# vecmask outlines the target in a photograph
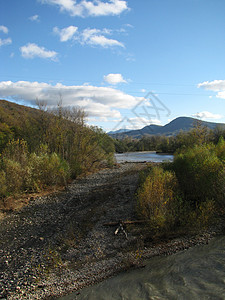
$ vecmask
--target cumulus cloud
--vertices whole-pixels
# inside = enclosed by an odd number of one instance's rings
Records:
[[[225,80],[215,80],[210,82],[208,81],[204,81],[206,82],[200,83],[198,84],[198,88],[203,88],[207,90],[216,91],[225,91]]]
[[[7,27],[3,25],[0,26],[0,31],[6,34],[8,34],[9,31]]]
[[[58,35],[59,35],[60,39],[61,42],[65,42],[72,39],[73,38],[75,33],[76,33],[78,29],[79,28],[74,26],[70,26],[65,28],[64,28],[60,30],[58,27],[54,27],[53,30],[54,33]]]
[[[28,104],[35,105],[37,97],[41,101],[46,101],[50,107],[56,105],[62,96],[64,106],[81,106],[90,116],[120,118],[121,116],[118,109],[123,108],[131,108],[137,104],[140,100],[139,98],[126,94],[119,90],[107,87],[98,87],[89,85],[87,86],[67,86],[60,83],[53,85],[43,83],[24,81],[13,82],[9,81],[0,82],[0,98],[9,98],[16,100],[22,100]]]
[[[208,81],[204,81],[206,82],[200,83],[198,84],[198,88],[203,88],[207,90],[212,90],[210,91],[218,92],[216,97],[219,98],[225,99],[225,80],[215,80],[210,82]]]
[[[93,28],[95,29],[86,28],[81,34],[81,38],[80,40],[81,44],[94,45],[102,46],[102,47],[106,48],[115,46],[124,47],[124,45],[123,43],[118,41],[119,40],[112,39],[105,37],[105,34],[109,34],[111,33],[110,30],[106,29],[101,30],[97,29]]]
[[[37,15],[30,16],[28,19],[33,22],[39,22],[40,20],[40,19],[39,15],[35,14]]]
[[[37,45],[34,43],[28,43],[28,44],[21,47],[20,50],[23,57],[26,58],[31,59],[36,57],[43,58],[47,59],[56,60],[56,58],[58,54],[57,52],[48,50],[43,47],[41,47]]]
[[[193,117],[195,117],[203,119],[219,119],[223,118],[223,116],[219,114],[214,114],[210,112],[206,111],[203,111],[195,114],[193,114]]]
[[[11,38],[3,39],[0,38],[0,48],[2,46],[11,44],[12,42]]]
[[[123,0],[112,0],[106,1],[108,2],[98,0],[92,1],[83,0],[79,1],[79,3],[78,4],[76,0],[39,0],[41,3],[45,4],[49,4],[58,6],[62,12],[64,11],[68,13],[72,16],[79,16],[83,17],[88,16],[95,16],[93,17],[102,16],[115,15],[119,15],[123,12],[129,9],[127,3],[127,1]]]
[[[111,73],[109,74],[104,76],[104,81],[108,82],[107,83],[115,85],[119,83],[127,83],[127,82],[123,77],[122,75],[118,73],[119,74],[115,74]]]

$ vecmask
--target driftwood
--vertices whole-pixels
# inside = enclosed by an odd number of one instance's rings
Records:
[[[119,223],[119,226],[116,230],[114,234],[117,235],[120,229],[125,235],[126,239],[128,239],[127,233],[126,232],[124,228],[122,223]]]
[[[137,220],[133,221],[123,221],[113,222],[105,223],[102,225],[107,226],[115,226],[120,224],[120,223],[124,225],[135,224],[147,223],[147,221],[145,220]]]
[[[105,226],[118,226],[114,233],[116,236],[120,230],[123,232],[127,240],[128,238],[128,236],[124,228],[124,225],[133,224],[137,224],[146,223],[146,221],[144,220],[127,221],[126,221],[121,221],[121,220],[117,222],[111,222],[103,224]]]

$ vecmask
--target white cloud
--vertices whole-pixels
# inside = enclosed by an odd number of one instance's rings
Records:
[[[140,100],[139,98],[126,94],[119,90],[107,87],[98,87],[89,85],[87,86],[67,86],[60,83],[53,85],[43,83],[24,81],[13,82],[9,81],[0,82],[0,98],[11,98],[15,100],[23,100],[23,102],[34,105],[36,104],[36,99],[47,101],[49,107],[57,105],[61,95],[62,97],[64,106],[81,106],[91,117],[103,117],[122,118],[118,109],[123,108],[133,108]]]
[[[97,29],[93,29],[88,28],[82,31],[80,39],[81,44],[94,45],[102,46],[102,47],[106,48],[115,46],[124,47],[124,44],[114,39],[110,39],[106,37],[102,34],[110,34],[110,30],[105,29],[101,30]]]
[[[73,38],[75,33],[76,33],[78,29],[79,28],[74,26],[70,26],[65,28],[64,28],[60,30],[58,27],[54,27],[53,30],[54,33],[58,35],[59,35],[60,39],[61,42],[65,42],[72,39]]]
[[[139,129],[144,127],[145,126],[154,124],[156,125],[160,125],[161,123],[161,121],[157,119],[151,119],[151,120],[147,118],[141,117],[133,117],[128,119],[128,123],[127,128],[130,129]]]
[[[65,42],[69,40],[75,40],[82,45],[100,46],[104,48],[114,47],[115,46],[124,47],[124,44],[114,39],[107,38],[105,35],[109,35],[113,33],[114,32],[110,29],[105,28],[101,30],[102,29],[91,28],[93,29],[87,28],[80,32],[78,31],[78,27],[74,26],[70,26],[60,30],[57,26],[53,28],[53,32],[59,36],[61,42]]]
[[[0,31],[1,31],[6,34],[8,34],[9,31],[7,27],[3,25],[0,26]]]
[[[210,82],[208,81],[204,81],[206,82],[200,83],[198,84],[198,88],[203,88],[207,90],[212,90],[210,91],[218,92],[216,96],[218,98],[220,98],[225,99],[225,80],[215,80]]]
[[[200,118],[203,119],[221,119],[223,116],[219,114],[214,114],[210,112],[206,111],[204,111],[191,115],[194,117]]]
[[[40,20],[39,15],[35,14],[37,15],[34,15],[30,17],[29,18],[30,21],[39,22]]]
[[[111,73],[109,74],[104,76],[104,81],[108,82],[107,83],[115,85],[119,83],[127,83],[127,82],[123,77],[122,75],[118,73],[119,74],[115,74]]]
[[[21,53],[24,58],[28,58],[31,59],[36,57],[43,58],[47,59],[56,60],[58,53],[54,51],[47,50],[43,47],[40,47],[34,43],[28,43],[28,44],[21,47],[20,49]]]
[[[207,90],[216,91],[225,91],[225,80],[215,80],[210,82],[208,81],[204,81],[206,82],[200,83],[198,84],[198,88],[203,88]]]
[[[112,0],[106,1],[108,2],[98,0],[92,1],[82,0],[78,4],[76,0],[38,0],[42,3],[45,4],[49,4],[58,6],[60,9],[60,11],[64,11],[68,13],[72,16],[82,16],[80,17],[89,16],[102,16],[115,15],[119,15],[123,12],[129,9],[127,3],[127,1],[123,0]]]
[[[218,98],[225,99],[225,91],[221,91],[220,93],[219,91],[216,97]]]
[[[11,38],[3,39],[0,38],[0,48],[2,46],[11,44],[12,42]]]

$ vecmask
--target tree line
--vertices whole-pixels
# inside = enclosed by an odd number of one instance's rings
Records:
[[[150,136],[148,135],[144,136],[140,139],[134,139],[130,137],[126,137],[123,139],[114,139],[116,153],[132,152],[139,151],[155,151],[165,153],[169,153],[173,154],[177,150],[181,148],[187,148],[195,144],[201,144],[204,142],[208,143],[211,142],[216,144],[221,136],[225,139],[225,129],[218,126],[213,131],[204,126],[202,126],[200,121],[195,123],[192,130],[186,131],[181,131],[176,135],[172,136],[154,135]]]

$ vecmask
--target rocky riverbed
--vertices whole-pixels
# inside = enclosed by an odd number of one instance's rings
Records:
[[[115,232],[119,225],[105,227],[105,223],[133,220],[137,220],[135,192],[137,188],[140,170],[146,168],[146,163],[128,163],[119,165],[111,169],[106,169],[82,179],[78,179],[69,185],[66,190],[43,197],[31,198],[27,206],[19,210],[6,214],[0,221],[0,299],[55,299],[60,296],[78,290],[87,285],[93,284],[131,267],[143,267],[143,259],[158,255],[171,254],[188,248],[196,244],[205,243],[223,229],[219,226],[200,235],[178,238],[168,241],[159,241],[155,243],[145,243],[143,235],[142,225],[127,225],[124,232],[121,227],[115,236]]]

